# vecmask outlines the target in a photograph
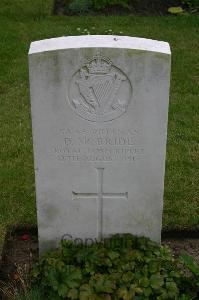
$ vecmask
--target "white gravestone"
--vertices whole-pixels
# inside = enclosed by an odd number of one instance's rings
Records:
[[[130,233],[149,237],[155,241],[160,242],[162,217],[165,161],[170,72],[170,49],[168,43],[140,38],[117,36],[79,36],[77,37],[64,37],[32,42],[29,54],[31,99],[36,187],[36,193],[40,252],[57,247],[63,235],[84,240],[87,238],[98,239],[117,233]]]

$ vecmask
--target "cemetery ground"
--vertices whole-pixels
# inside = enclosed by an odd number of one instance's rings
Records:
[[[1,0],[0,7],[0,55],[1,59],[0,76],[0,114],[1,118],[0,135],[1,139],[0,156],[0,243],[2,247],[6,231],[13,226],[36,225],[35,188],[34,181],[30,108],[27,54],[31,41],[67,35],[96,34],[113,34],[135,36],[167,41],[171,44],[172,56],[172,68],[168,136],[165,187],[163,225],[163,230],[186,230],[191,232],[199,230],[199,189],[198,146],[198,81],[199,41],[198,37],[199,29],[199,17],[188,15],[178,17],[162,16],[140,17],[136,16],[84,17],[60,17],[50,16],[47,4],[43,6],[38,5],[38,1],[26,1],[26,6],[19,6],[23,1],[13,1]]]

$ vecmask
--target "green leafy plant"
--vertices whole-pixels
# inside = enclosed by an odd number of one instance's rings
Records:
[[[181,15],[188,11],[188,12],[195,13],[193,12],[198,12],[199,8],[199,0],[181,0],[181,6],[176,6],[170,7],[168,8],[168,12],[171,14],[177,15]]]
[[[78,14],[83,13],[87,13],[91,7],[92,5],[92,0],[73,0],[73,1],[69,3],[68,8],[70,12],[71,10],[71,13]]]
[[[41,258],[40,263],[33,269],[33,280],[42,287],[44,298],[56,300],[67,299],[93,300],[104,299],[119,299],[128,300],[132,299],[143,300],[162,300],[167,299],[184,300],[197,299],[197,295],[192,287],[193,292],[191,294],[188,286],[189,280],[179,268],[177,263],[170,252],[169,248],[161,246],[143,237],[138,237],[128,234],[124,235],[115,235],[111,238],[98,243],[94,243],[90,245],[81,244],[77,245],[69,241],[62,241],[60,248],[54,251],[48,252]]]
[[[190,270],[188,271],[191,271],[194,276],[196,283],[196,284],[199,288],[199,264],[194,260],[192,256],[191,256],[185,251],[183,251],[180,255],[180,260],[183,265],[188,269]]]
[[[102,10],[109,6],[113,6],[116,5],[126,8],[128,8],[130,3],[130,0],[92,0],[92,4],[94,9],[98,10]]]
[[[28,295],[19,296],[13,299],[14,300],[43,300],[42,295],[41,296],[40,291],[38,287],[36,287],[32,289],[26,294]]]
[[[193,12],[197,12],[199,9],[199,1],[197,0],[181,0],[183,4],[187,7],[189,11]]]

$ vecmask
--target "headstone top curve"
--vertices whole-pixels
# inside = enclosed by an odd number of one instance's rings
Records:
[[[29,51],[29,55],[45,52],[59,50],[78,48],[103,48],[134,49],[138,50],[145,51],[157,52],[170,55],[171,53],[169,43],[150,39],[125,36],[107,35],[83,35],[81,36],[66,36],[55,38],[41,40],[32,42]]]

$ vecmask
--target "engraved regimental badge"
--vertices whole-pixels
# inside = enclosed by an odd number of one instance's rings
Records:
[[[131,83],[127,77],[119,68],[115,67],[109,59],[98,54],[97,54],[78,70],[72,77],[69,88],[69,100],[72,107],[79,116],[87,120],[95,122],[101,122],[110,121],[120,116],[125,113],[131,99],[132,91]]]

